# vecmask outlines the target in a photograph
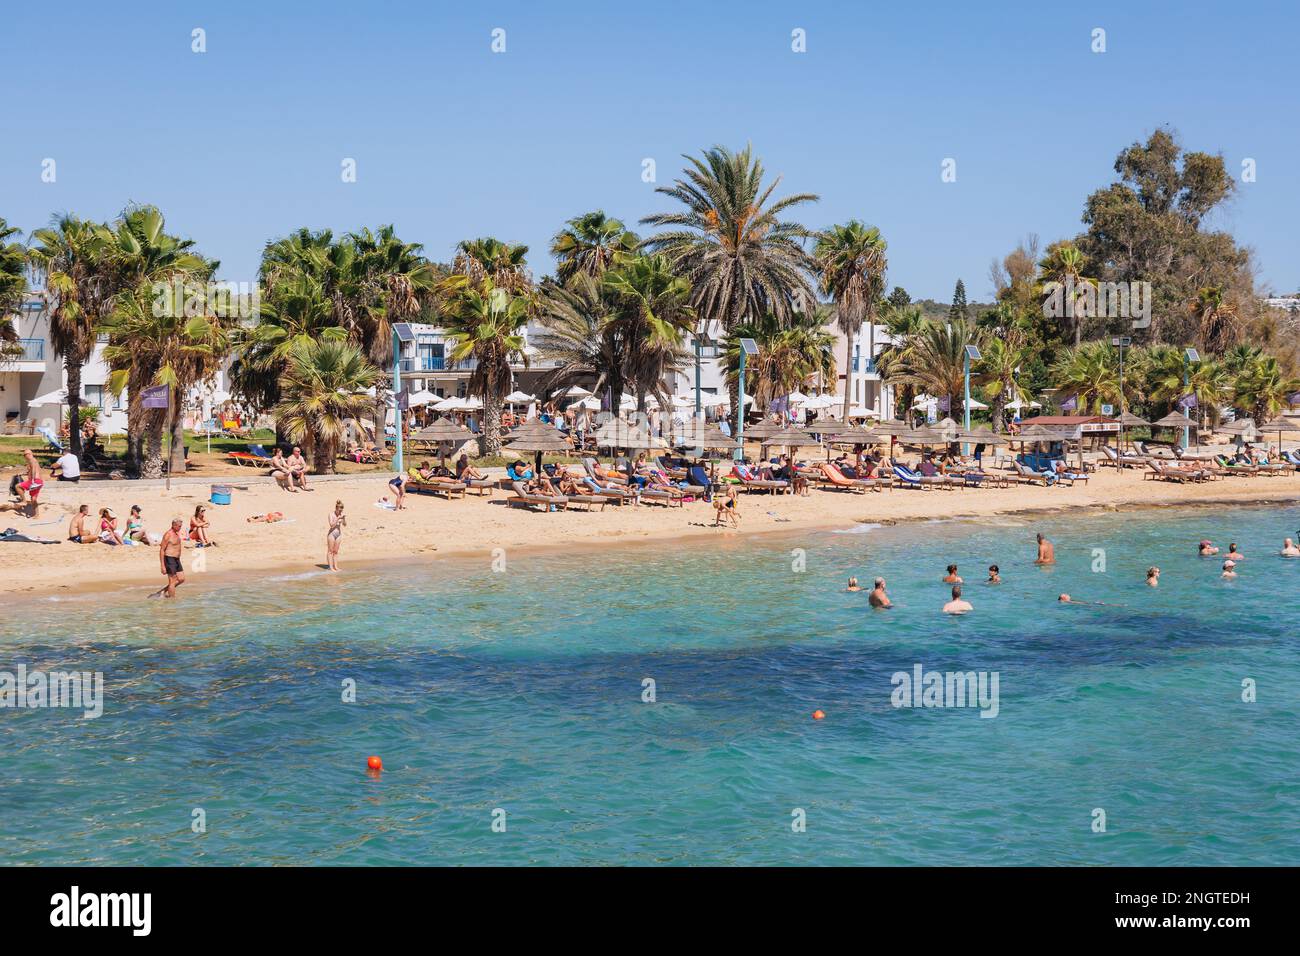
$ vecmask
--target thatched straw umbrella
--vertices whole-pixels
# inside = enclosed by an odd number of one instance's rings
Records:
[[[444,468],[446,463],[447,446],[472,441],[476,436],[466,428],[445,418],[440,418],[427,427],[411,434],[409,440],[413,442],[425,442],[439,445],[438,451]]]
[[[511,432],[503,448],[516,452],[535,452],[535,474],[542,474],[542,455],[546,452],[565,452],[572,451],[573,445],[566,436],[552,425],[539,422],[533,423],[529,422]]]
[[[1300,423],[1282,414],[1275,418],[1258,426],[1260,433],[1277,431],[1279,439],[1278,448],[1280,454],[1282,450],[1282,436],[1285,431],[1293,434],[1300,433]]]
[[[773,445],[786,447],[793,467],[795,449],[802,447],[815,447],[820,448],[822,443],[802,427],[790,425],[769,435],[764,442],[765,445]]]
[[[1151,423],[1132,413],[1126,410],[1119,416],[1118,421],[1120,425],[1120,445],[1122,450],[1124,439],[1124,432],[1126,428],[1141,427],[1151,427]]]

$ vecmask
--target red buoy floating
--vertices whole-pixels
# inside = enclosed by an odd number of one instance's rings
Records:
[[[812,718],[815,720],[821,720],[825,718],[825,714],[822,710],[818,709],[812,713]]]
[[[381,757],[372,755],[368,758],[367,763],[369,769],[375,771],[381,771],[383,768]]]

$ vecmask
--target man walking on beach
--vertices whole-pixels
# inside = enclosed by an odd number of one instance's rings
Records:
[[[169,530],[164,533],[160,547],[160,557],[161,573],[167,576],[168,582],[166,587],[154,593],[151,597],[164,596],[171,598],[175,597],[176,588],[186,581],[180,559],[183,543],[181,534],[182,518],[173,518]]]
[[[26,467],[26,478],[17,484],[17,489],[21,505],[30,506],[30,517],[34,518],[38,516],[39,503],[38,497],[44,483],[41,468],[31,449],[24,449],[23,454]]]
[[[1037,557],[1034,563],[1040,565],[1050,565],[1055,563],[1054,552],[1054,545],[1039,532],[1036,537],[1038,549]]]

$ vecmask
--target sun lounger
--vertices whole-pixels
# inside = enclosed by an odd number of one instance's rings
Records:
[[[606,505],[615,500],[610,497],[596,494],[571,494],[564,496],[569,505],[578,504],[582,504],[586,505],[585,511],[590,511],[593,506],[598,506],[602,512]]]
[[[1180,483],[1207,480],[1205,472],[1177,466],[1161,461],[1152,460],[1148,462],[1149,471],[1144,474],[1144,478],[1149,478],[1153,480],[1165,480]]]
[[[874,490],[878,491],[883,487],[892,487],[892,480],[888,479],[862,478],[847,478],[834,464],[824,463],[819,463],[819,470],[822,481],[834,488],[864,493],[868,490]]]
[[[761,490],[775,494],[779,492],[789,492],[791,483],[782,479],[761,479],[754,476],[745,466],[733,465],[732,474],[747,491]]]
[[[408,474],[406,485],[406,490],[418,493],[445,495],[449,501],[455,497],[463,498],[467,488],[467,484],[448,478],[437,478],[425,479],[412,469]]]
[[[1259,474],[1259,469],[1254,465],[1248,465],[1229,461],[1225,456],[1219,455],[1216,460],[1218,465],[1225,470],[1226,473],[1241,476],[1255,476]]]
[[[635,504],[637,500],[637,492],[631,489],[602,484],[591,476],[585,476],[580,480],[589,490],[590,494],[606,497],[621,506],[628,503]]]
[[[901,487],[915,487],[923,489],[936,487],[947,488],[951,487],[946,478],[939,476],[923,476],[903,464],[896,463],[892,465],[892,470]]]
[[[1058,475],[1054,472],[1035,470],[1017,460],[1014,464],[1016,475],[1022,483],[1041,484],[1046,487],[1058,484],[1060,479]]]
[[[677,489],[643,487],[639,492],[640,501],[650,501],[659,502],[671,507],[672,505],[683,506],[685,495]]]
[[[1108,462],[1117,468],[1124,467],[1132,467],[1141,468],[1145,467],[1147,458],[1143,456],[1120,454],[1113,448],[1107,445],[1102,445],[1102,451]]]
[[[507,499],[508,505],[523,507],[536,507],[540,506],[543,511],[549,512],[555,510],[563,511],[567,508],[568,500],[567,496],[554,496],[535,494],[527,491],[522,481],[516,481],[511,484],[516,495]]]
[[[227,454],[227,457],[234,463],[241,466],[247,466],[256,468],[261,467],[268,467],[272,464],[270,459],[261,457],[248,452],[232,451]]]

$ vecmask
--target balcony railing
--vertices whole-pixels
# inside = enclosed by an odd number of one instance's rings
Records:
[[[45,340],[37,338],[21,338],[18,343],[22,349],[22,353],[16,356],[16,360],[22,362],[42,362],[45,358]]]
[[[473,371],[477,366],[477,359],[468,359],[457,361],[440,356],[415,356],[401,358],[399,364],[401,373],[417,374],[423,372],[460,371]]]

